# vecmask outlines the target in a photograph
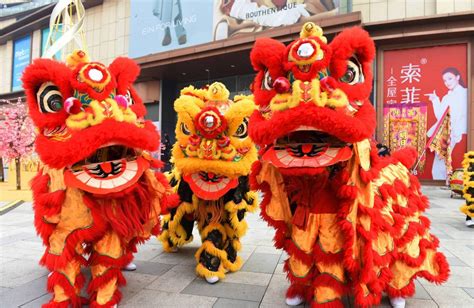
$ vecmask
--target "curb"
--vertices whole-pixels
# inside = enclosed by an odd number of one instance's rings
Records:
[[[22,200],[15,200],[17,201],[13,201],[9,203],[8,203],[2,207],[0,207],[0,216],[4,215],[5,214],[19,206],[25,202]]]

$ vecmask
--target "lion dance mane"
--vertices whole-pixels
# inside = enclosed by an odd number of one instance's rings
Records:
[[[179,195],[181,203],[176,207],[169,208],[169,214],[163,217],[161,240],[166,251],[175,251],[179,247],[193,240],[192,232],[195,220],[203,243],[194,256],[197,262],[196,273],[206,278],[223,279],[226,271],[238,271],[243,263],[237,253],[241,248],[240,239],[246,232],[248,223],[244,220],[246,212],[255,210],[257,206],[257,197],[255,192],[249,190],[248,177],[252,164],[257,158],[257,150],[248,135],[248,119],[254,109],[254,104],[250,97],[236,96],[233,101],[229,100],[229,92],[222,83],[215,82],[206,89],[196,89],[192,86],[182,89],[179,97],[173,105],[178,116],[176,131],[176,142],[172,151],[172,161],[174,167],[169,176],[170,184]]]
[[[284,265],[290,284],[286,298],[302,297],[313,307],[343,307],[341,297],[347,294],[354,294],[356,305],[363,307],[379,304],[383,291],[391,297],[406,297],[415,294],[414,279],[419,276],[440,284],[448,279],[449,267],[444,255],[437,251],[439,240],[429,232],[430,221],[422,214],[428,206],[428,199],[421,193],[419,181],[408,170],[414,162],[416,153],[410,149],[398,151],[387,157],[379,157],[372,137],[376,128],[375,111],[369,100],[372,84],[372,62],[375,52],[374,43],[365,31],[359,28],[345,29],[329,45],[320,27],[312,23],[305,23],[298,39],[287,46],[273,39],[263,38],[257,40],[251,52],[251,62],[257,73],[252,86],[257,109],[250,118],[249,134],[260,148],[261,160],[252,167],[251,188],[263,190],[264,196],[261,206],[261,215],[275,230],[275,246],[284,249],[289,256]]]
[[[79,295],[85,280],[80,266],[90,266],[92,278],[88,286],[91,307],[112,307],[120,301],[121,294],[117,287],[126,281],[119,270],[132,260],[137,245],[159,232],[161,207],[172,201],[171,191],[165,177],[150,170],[150,166],[158,167],[160,163],[152,160],[148,152],[157,149],[159,142],[159,137],[152,123],[144,120],[146,109],[134,90],[132,85],[139,73],[139,67],[129,58],[116,58],[109,67],[97,62],[90,62],[88,56],[82,51],[76,51],[68,57],[66,64],[48,59],[38,59],[26,68],[23,78],[30,115],[37,129],[36,149],[42,163],[39,173],[32,181],[36,230],[43,240],[46,250],[40,262],[51,271],[48,281],[48,290],[55,295],[45,307],[80,307],[86,300]]]

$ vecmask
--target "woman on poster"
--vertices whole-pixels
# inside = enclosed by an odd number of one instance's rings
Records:
[[[432,103],[433,108],[437,121],[429,130],[427,134],[428,137],[432,137],[433,134],[442,121],[447,108],[449,107],[451,134],[450,132],[450,141],[449,145],[452,152],[457,143],[461,142],[463,134],[467,134],[467,89],[465,84],[458,69],[453,67],[449,67],[442,71],[442,76],[444,83],[448,90],[447,94],[440,99],[435,90],[433,92],[426,95]],[[447,176],[446,162],[439,155],[435,153],[432,169],[432,176],[434,180],[445,180]]]

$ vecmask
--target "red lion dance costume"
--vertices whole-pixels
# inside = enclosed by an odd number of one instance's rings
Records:
[[[346,294],[353,294],[357,305],[363,307],[379,304],[383,292],[387,292],[394,307],[404,307],[404,298],[413,295],[415,290],[413,279],[419,276],[437,283],[445,282],[449,274],[449,267],[444,255],[436,251],[439,240],[429,233],[430,222],[422,213],[428,206],[428,199],[421,194],[419,181],[408,171],[415,159],[415,152],[409,149],[396,152],[390,157],[378,157],[375,144],[370,141],[376,127],[375,112],[369,100],[372,83],[371,65],[375,52],[374,44],[366,32],[359,28],[344,29],[329,45],[320,27],[308,22],[303,27],[299,39],[286,46],[275,40],[264,38],[257,40],[251,52],[252,65],[258,72],[252,86],[258,110],[251,116],[249,131],[251,137],[260,147],[261,160],[254,165],[252,173],[252,188],[262,190],[264,194],[261,216],[276,229],[275,246],[286,250],[289,256],[284,266],[291,284],[287,292],[287,304],[294,305],[306,300],[313,307],[344,307],[340,298]]]
[[[132,260],[132,252],[136,252],[136,245],[159,232],[159,216],[170,187],[162,174],[154,174],[149,168],[152,161],[146,151],[154,151],[159,143],[159,137],[153,124],[142,119],[147,111],[132,87],[140,68],[128,58],[118,58],[108,67],[96,62],[89,62],[87,55],[81,51],[77,51],[68,57],[67,65],[48,59],[38,59],[26,69],[23,78],[30,114],[37,128],[36,149],[44,166],[32,182],[36,228],[46,247],[46,251],[40,262],[51,271],[48,281],[48,288],[55,296],[45,307],[79,307],[83,303],[79,293],[85,281],[80,269],[82,265],[90,265],[92,277],[88,287],[91,307],[112,307],[120,301],[121,295],[117,287],[125,282],[120,270]]]

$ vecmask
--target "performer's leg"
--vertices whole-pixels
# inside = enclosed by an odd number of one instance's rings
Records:
[[[285,262],[284,269],[290,282],[290,286],[287,290],[286,295],[286,301],[287,305],[292,306],[296,306],[300,304],[305,301],[307,302],[311,302],[313,292],[312,281],[314,274],[314,265],[309,262],[305,262],[301,260],[294,254],[289,256]]]
[[[162,230],[161,234],[158,238],[162,243],[165,251],[170,252],[177,251],[177,248],[192,241],[193,239],[192,233],[194,225],[194,208],[191,203],[183,202],[177,207],[170,210],[170,214],[164,216],[162,220]]]
[[[345,281],[343,265],[342,262],[335,264],[329,265],[318,263],[315,277],[313,281],[314,293],[313,301],[310,307],[344,307],[341,300],[342,297],[345,293]]]
[[[341,299],[346,292],[346,280],[343,262],[343,254],[344,236],[336,214],[332,213],[318,214],[319,226],[319,232],[317,241],[314,245],[313,254],[315,265],[313,284],[314,292],[313,296],[312,307],[343,307]]]
[[[91,255],[91,265],[92,279],[89,285],[88,290],[91,296],[90,303],[90,307],[112,307],[120,301],[121,294],[117,287],[126,283],[120,269],[127,265],[132,259],[132,253],[126,251],[126,245],[114,231],[108,231],[103,238],[93,244],[93,251]]]
[[[195,256],[198,263],[195,271],[201,276],[205,278],[208,282],[213,283],[217,282],[220,279],[224,278],[225,274],[224,262],[227,260],[227,254],[224,249],[227,238],[224,226],[219,223],[211,223],[211,224],[203,226],[200,231],[202,240],[202,244],[196,253]]]
[[[53,299],[48,303],[42,306],[47,308],[60,307],[81,307],[82,301],[80,296],[80,292],[85,280],[80,270],[81,262],[77,259],[74,258],[63,267],[52,271],[48,278],[48,283],[47,287],[50,292],[54,293]]]
[[[245,217],[247,212],[253,212],[258,205],[257,196],[255,192],[248,192],[243,195],[243,199],[231,201],[225,204],[226,217],[224,225],[226,231],[227,239],[228,239],[225,245],[225,250],[227,254],[227,258],[224,263],[225,269],[234,272],[240,269],[242,265],[242,259],[236,254],[241,248],[240,238],[246,234],[248,226]]]

